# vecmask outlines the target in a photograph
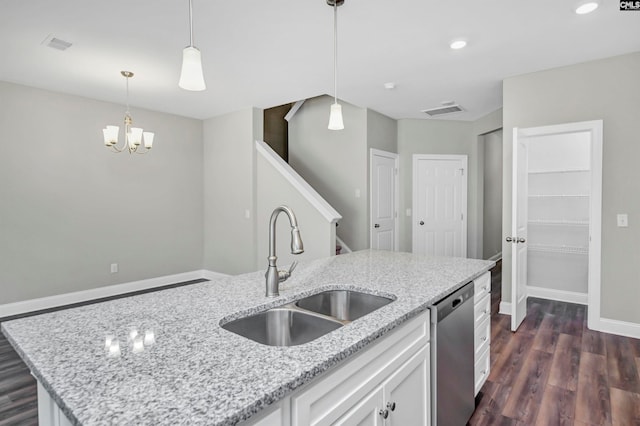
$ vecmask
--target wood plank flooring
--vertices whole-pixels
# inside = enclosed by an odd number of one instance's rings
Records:
[[[491,373],[476,400],[477,408],[469,423],[470,426],[491,425],[585,425],[640,426],[640,340],[593,331],[586,328],[586,306],[533,298],[528,299],[528,316],[515,334],[510,331],[510,316],[497,314],[499,285],[493,295],[492,315]]]
[[[31,376],[28,368],[22,361],[6,339],[4,335],[0,332],[0,426],[17,425],[38,425],[37,406],[37,391],[35,379]]]
[[[500,300],[500,266],[492,273],[492,312],[491,373],[477,399],[477,408],[469,423],[470,426],[489,425],[563,425],[586,426],[591,425],[640,426],[640,340],[591,331],[586,328],[586,307],[578,305],[532,298],[528,301],[528,316],[516,334],[509,331],[510,317],[497,313]],[[37,395],[36,382],[4,336],[0,332],[0,426],[37,425]]]

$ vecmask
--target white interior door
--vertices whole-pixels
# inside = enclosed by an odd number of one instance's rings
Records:
[[[511,236],[507,237],[507,242],[511,242],[512,250],[512,296],[511,305],[512,309],[511,320],[511,328],[514,332],[526,317],[527,307],[527,233],[528,199],[528,158],[527,143],[518,137],[518,129],[515,127],[513,137],[514,144],[513,151],[513,171],[512,222]]]
[[[413,253],[441,256],[467,257],[467,155],[426,155],[416,154],[413,158],[413,241],[412,245]]]
[[[397,247],[397,165],[398,155],[382,151],[372,149],[370,158],[371,190],[371,202],[371,219],[370,224],[371,228],[370,239],[372,249],[395,251]]]

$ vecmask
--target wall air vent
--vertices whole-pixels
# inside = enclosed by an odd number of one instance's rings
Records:
[[[62,51],[63,51],[67,49],[72,46],[72,43],[66,41],[55,37],[53,35],[49,35],[42,43],[44,45],[48,47]]]
[[[454,104],[450,104],[448,105],[444,105],[440,107],[433,108],[420,111],[431,117],[438,116],[446,114],[450,114],[465,111],[460,105]]]

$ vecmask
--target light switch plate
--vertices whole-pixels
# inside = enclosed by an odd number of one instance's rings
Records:
[[[620,227],[628,227],[628,215],[626,214],[617,214],[617,226]]]

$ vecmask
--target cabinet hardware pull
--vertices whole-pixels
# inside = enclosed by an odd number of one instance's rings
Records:
[[[483,336],[482,340],[483,342],[487,340],[487,336]]]
[[[394,402],[389,402],[388,404],[387,402],[387,407],[390,411],[394,411],[396,407],[396,403]]]
[[[383,417],[383,419],[387,419],[389,414],[389,411],[385,409],[386,410],[382,410],[382,408],[379,412],[379,415]]]
[[[419,223],[419,225],[424,225],[424,221],[421,220]]]

